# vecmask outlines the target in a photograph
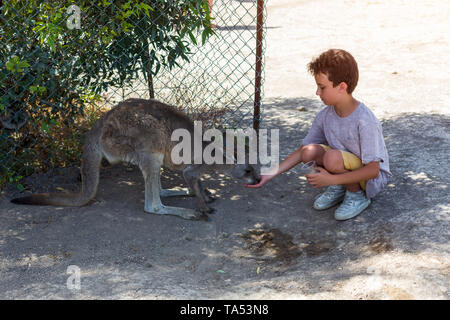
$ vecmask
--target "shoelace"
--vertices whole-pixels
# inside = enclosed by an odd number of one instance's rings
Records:
[[[351,207],[355,206],[357,202],[354,200],[349,200],[345,201],[342,205],[346,207]]]
[[[359,199],[356,199],[355,196],[350,196],[352,195],[348,196],[347,195],[347,199],[345,199],[343,205],[346,206],[355,206],[359,201]]]
[[[331,196],[335,196],[336,194],[341,193],[345,194],[342,189],[334,188],[330,190],[326,190],[328,191],[327,194],[327,195]]]
[[[336,197],[336,193],[329,193],[324,195],[329,199],[335,198]]]

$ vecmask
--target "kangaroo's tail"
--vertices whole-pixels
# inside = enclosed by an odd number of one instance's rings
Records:
[[[11,202],[16,204],[37,205],[72,206],[82,206],[88,203],[95,196],[98,186],[100,165],[102,157],[102,150],[99,143],[99,139],[96,139],[88,134],[83,150],[83,155],[82,159],[81,172],[82,187],[80,193],[50,193],[38,194],[12,199]]]

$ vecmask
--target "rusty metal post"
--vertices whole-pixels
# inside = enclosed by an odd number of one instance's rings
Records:
[[[264,0],[257,0],[257,16],[256,39],[256,57],[255,80],[255,91],[254,106],[253,123],[253,127],[258,134],[259,131],[260,118],[261,96],[262,69],[262,57],[263,35],[263,18]]]

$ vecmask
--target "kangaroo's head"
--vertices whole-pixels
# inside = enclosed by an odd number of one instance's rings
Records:
[[[226,135],[230,133],[223,130],[223,140],[225,143],[225,148],[229,142],[229,141],[233,141],[233,148],[234,152],[233,156],[235,163],[230,173],[233,178],[240,180],[247,184],[255,184],[260,181],[259,168],[257,164],[251,164],[250,160],[249,155],[251,149],[250,144],[250,136],[244,136],[238,138],[235,133],[231,132],[231,139]],[[236,160],[241,161],[237,153],[238,149],[244,152],[243,162],[236,164]],[[240,144],[243,144],[243,148],[236,147]],[[255,135],[253,138],[256,138],[256,132]]]
[[[257,169],[253,165],[247,164],[238,164],[233,168],[231,172],[231,176],[236,179],[242,180],[247,184],[255,184],[259,182],[260,180],[260,176]]]

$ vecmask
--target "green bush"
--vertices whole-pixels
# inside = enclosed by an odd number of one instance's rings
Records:
[[[196,38],[201,37],[203,43],[213,34],[207,0],[95,1],[11,1],[4,1],[0,11],[0,153],[0,187],[6,183],[20,181],[21,177],[36,171],[67,164],[79,159],[80,146],[83,134],[100,114],[90,109],[91,118],[85,119],[86,108],[95,105],[102,93],[112,86],[116,87],[131,86],[133,80],[143,76],[148,82],[149,92],[153,95],[152,78],[157,75],[161,68],[172,68],[180,58],[188,61],[192,45],[198,45]],[[68,28],[73,21],[79,22],[79,28]],[[79,21],[72,5],[80,10]]]

